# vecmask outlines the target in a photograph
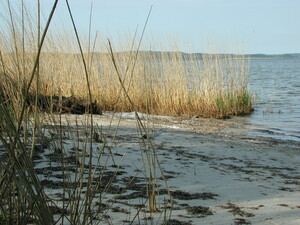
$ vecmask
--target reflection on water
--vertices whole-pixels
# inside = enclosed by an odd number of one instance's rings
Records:
[[[257,96],[255,110],[252,115],[243,118],[248,125],[249,130],[247,134],[251,135],[269,137],[288,140],[300,141],[300,59],[277,59],[275,60],[252,60],[250,70],[250,90],[254,92]]]

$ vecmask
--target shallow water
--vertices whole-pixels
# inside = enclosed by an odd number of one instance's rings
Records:
[[[254,109],[255,111],[249,116],[243,117],[242,119],[244,123],[248,124],[246,134],[251,135],[269,137],[279,139],[300,141],[300,59],[276,59],[268,60],[252,60],[250,66],[250,90],[255,93],[257,97]]]

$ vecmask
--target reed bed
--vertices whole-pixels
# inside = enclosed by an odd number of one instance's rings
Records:
[[[119,72],[126,88],[138,111],[159,115],[186,116],[190,117],[195,115],[199,115],[204,117],[225,118],[231,115],[244,115],[252,112],[252,95],[248,89],[249,71],[249,60],[242,55],[224,54],[185,54],[176,49],[172,52],[160,51],[141,51],[137,52],[131,51],[134,45],[127,41],[115,43],[111,40]],[[104,111],[134,111],[121,89],[120,83],[108,49],[108,41],[100,35],[93,37],[81,37],[81,43],[84,56],[86,60],[90,83],[90,95],[86,82],[86,77],[76,39],[70,30],[50,30],[40,56],[39,65],[40,80],[39,85],[39,94],[46,96],[62,96],[88,100],[91,93],[93,97],[93,102]],[[35,59],[33,53],[36,49],[37,37],[36,30],[32,29],[29,33],[23,32],[20,23],[13,28],[14,32],[6,33],[1,32],[1,45],[2,59],[12,81],[20,84],[18,74],[23,73],[22,80],[30,79],[26,76]],[[36,83],[31,87],[31,92],[35,94]],[[134,37],[127,37],[123,40],[134,40]],[[16,62],[20,62],[19,68]],[[20,91],[22,87],[18,87]]]
[[[159,115],[193,116],[198,115],[205,117],[224,118],[233,115],[244,115],[252,112],[252,96],[248,89],[248,73],[247,60],[243,56],[221,55],[203,55],[203,59],[193,59],[193,55],[185,58],[181,52],[173,52],[169,53],[161,52],[141,52],[135,65],[126,63],[133,61],[132,55],[128,52],[116,53],[116,59],[124,84],[138,111]],[[48,52],[41,55],[40,71],[42,75],[40,83],[40,93],[46,96],[58,96],[75,97],[81,99],[88,99],[88,90],[85,84],[84,72],[80,64],[80,56],[75,54],[69,54],[57,52]],[[97,106],[105,111],[129,112],[134,110],[121,91],[121,87],[109,54],[103,53],[92,53],[89,71],[93,99]]]

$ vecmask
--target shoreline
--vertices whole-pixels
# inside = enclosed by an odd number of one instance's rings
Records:
[[[300,224],[300,203],[300,146],[298,141],[278,140],[270,138],[241,135],[238,131],[244,129],[243,125],[231,120],[206,119],[197,117],[187,120],[176,117],[158,116],[139,114],[145,126],[149,128],[149,139],[144,137],[139,133],[134,113],[118,113],[104,112],[103,115],[93,115],[94,127],[99,134],[98,138],[93,137],[92,150],[85,153],[85,149],[89,149],[90,143],[89,125],[90,115],[61,114],[61,122],[58,115],[43,114],[44,125],[40,128],[44,136],[36,139],[35,151],[33,159],[34,169],[47,195],[55,204],[50,207],[58,219],[63,210],[68,215],[62,205],[64,201],[72,201],[72,196],[63,195],[63,187],[73,188],[77,186],[76,174],[81,167],[87,173],[89,157],[93,165],[94,172],[92,186],[94,190],[93,208],[95,215],[95,221],[105,224],[161,224],[165,221],[174,225],[209,224]],[[149,191],[154,190],[153,204],[154,212],[149,213]],[[82,188],[79,193],[83,198],[87,188],[87,180],[83,178]],[[65,168],[60,165],[62,156],[60,152],[64,152]],[[150,161],[153,178],[149,178],[150,170],[147,166]],[[0,149],[0,159],[5,160],[5,153]],[[148,144],[154,146],[154,152],[148,150]],[[84,153],[87,158],[81,162]],[[61,145],[63,151],[59,151]]]
[[[274,138],[273,136],[249,135],[248,133],[259,131],[259,128],[249,128],[249,126],[255,126],[240,120],[241,116],[236,116],[226,119],[204,118],[199,116],[195,116],[190,119],[184,117],[149,115],[142,113],[138,113],[143,123],[147,124],[153,130],[177,130],[195,132],[205,134],[214,134],[220,136],[249,140],[282,144],[299,145],[299,141],[290,139]],[[134,112],[113,113],[104,111],[102,115],[93,115],[94,123],[103,126],[116,126],[118,125],[126,127],[136,127],[136,121]],[[81,123],[85,122],[89,120],[90,115],[78,114],[62,114],[62,119],[71,118],[63,125],[72,125],[72,121],[77,120],[74,118],[80,118]]]
[[[221,131],[231,128],[240,129],[233,121],[196,118],[189,121],[180,121],[173,117],[150,116],[147,125],[156,131],[161,131],[152,140],[172,197],[174,201],[171,224],[299,224],[300,203],[296,200],[300,198],[300,150],[299,143],[294,141],[284,141],[267,138],[227,134]],[[115,161],[120,162],[119,173],[113,183],[112,190],[108,190],[104,198],[106,204],[113,201],[113,207],[108,211],[106,224],[127,224],[136,212],[135,205],[144,203],[143,207],[147,207],[147,200],[145,193],[147,180],[140,169],[143,168],[140,143],[141,139],[138,134],[133,113],[115,114],[116,118],[111,119],[112,113],[106,113],[100,116],[94,116],[94,122],[105,133],[109,128],[111,133],[118,128],[116,136],[112,138],[114,146],[111,150]],[[162,207],[160,212],[152,213],[142,210],[143,224],[147,224],[147,219],[155,222],[162,221]],[[158,170],[157,177],[160,205],[163,198],[167,200],[166,189],[162,176]],[[79,124],[86,116],[70,115],[63,115],[69,122],[65,121],[65,125],[72,125],[72,121]],[[108,173],[113,173],[115,166],[111,161],[107,167]],[[124,189],[125,183],[135,176],[135,177],[128,189]],[[117,200],[114,196],[117,190],[122,190],[118,195]]]

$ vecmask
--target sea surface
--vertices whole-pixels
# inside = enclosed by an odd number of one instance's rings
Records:
[[[251,115],[240,118],[247,126],[246,134],[256,136],[271,137],[277,139],[300,141],[300,59],[252,59],[250,63],[250,78],[249,87],[256,97],[256,102],[254,106],[254,111]]]

